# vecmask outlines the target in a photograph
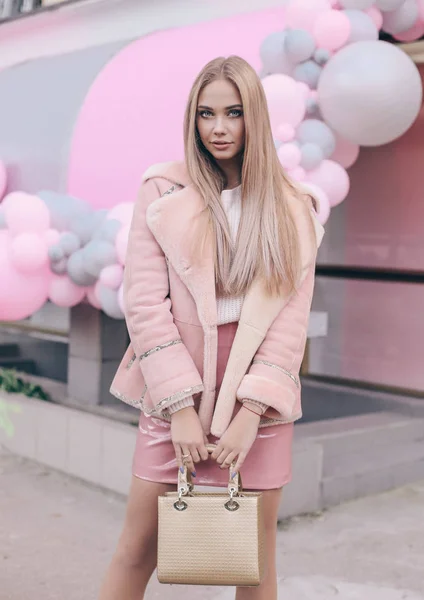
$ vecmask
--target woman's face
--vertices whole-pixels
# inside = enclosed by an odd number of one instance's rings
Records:
[[[217,161],[226,161],[237,157],[244,150],[245,136],[245,129],[242,104],[240,94],[236,86],[228,80],[216,80],[205,87],[199,96],[197,111],[197,126],[200,137],[205,147]]]

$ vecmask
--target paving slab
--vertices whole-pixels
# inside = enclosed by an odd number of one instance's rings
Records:
[[[101,579],[111,556],[119,534],[125,509],[125,498],[6,452],[0,452],[0,600],[96,600]],[[287,519],[279,525],[278,539],[279,598],[291,600],[388,600],[424,600],[424,482],[379,495],[361,499],[319,513]],[[234,598],[234,590],[221,588],[173,586],[160,585],[154,576],[146,594],[146,600],[180,600],[184,599],[227,600]]]

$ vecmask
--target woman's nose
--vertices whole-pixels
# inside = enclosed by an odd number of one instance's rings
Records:
[[[215,133],[225,133],[226,129],[225,128],[225,123],[223,119],[217,116],[214,126]]]

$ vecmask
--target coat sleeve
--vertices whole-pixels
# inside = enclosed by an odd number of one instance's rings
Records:
[[[237,393],[238,400],[242,401],[248,399],[275,409],[285,419],[291,419],[300,389],[299,373],[306,345],[308,325],[314,285],[316,252],[322,238],[323,228],[317,221],[313,211],[308,208],[297,215],[297,222],[301,252],[301,261],[302,267],[298,285],[273,322],[256,353],[249,370],[242,380]]]
[[[159,413],[186,398],[189,404],[192,395],[203,390],[202,379],[187,349],[181,339],[172,315],[167,264],[165,255],[148,227],[146,220],[146,211],[149,204],[161,195],[154,179],[143,183],[135,208],[130,230],[124,279],[124,301],[126,321],[133,349],[152,401]]]

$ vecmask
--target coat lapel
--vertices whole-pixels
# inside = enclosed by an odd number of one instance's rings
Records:
[[[232,417],[235,404],[237,391],[245,374],[249,369],[251,363],[269,328],[284,306],[290,299],[289,293],[270,297],[261,281],[257,280],[250,288],[245,298],[236,334],[231,349],[216,404],[211,427],[212,434],[219,437],[224,433]]]
[[[151,203],[147,210],[146,218],[148,226],[162,248],[167,258],[194,298],[197,308],[200,321],[205,328],[216,326],[217,318],[213,248],[211,243],[206,245],[203,257],[195,256],[192,248],[193,232],[197,225],[197,220],[204,207],[202,199],[194,187],[190,185],[171,194],[166,194]]]
[[[199,409],[199,417],[205,432],[209,432],[214,408],[216,391],[217,345],[217,312],[213,247],[211,240],[205,244],[204,252],[202,257],[195,255],[193,248],[193,232],[197,225],[197,219],[205,206],[201,197],[192,186],[188,185],[180,191],[165,195],[152,203],[146,212],[147,224],[163,250],[173,268],[186,286],[194,299],[204,335],[203,376],[204,389]]]

